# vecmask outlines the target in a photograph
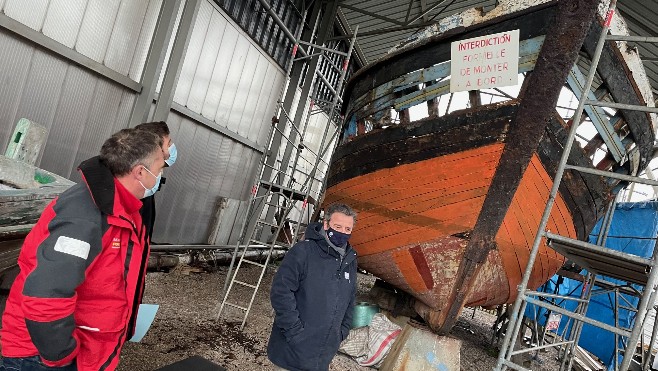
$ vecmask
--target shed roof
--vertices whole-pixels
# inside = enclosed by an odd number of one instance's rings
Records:
[[[436,22],[441,19],[474,7],[480,7],[487,12],[497,5],[498,1],[491,0],[344,0],[339,5],[338,16],[349,34],[358,24],[359,28],[357,39],[357,56],[363,65],[370,63],[385,55],[388,50],[410,36],[416,31]],[[658,36],[658,0],[619,0],[617,6],[619,12],[626,21],[632,35],[652,37]],[[652,86],[654,96],[658,96],[658,44],[638,43],[637,47],[639,51]],[[526,0],[518,0],[522,3]]]

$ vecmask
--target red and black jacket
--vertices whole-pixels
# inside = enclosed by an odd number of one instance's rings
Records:
[[[79,370],[113,370],[118,366],[120,352],[125,341],[131,336],[143,285],[148,255],[147,235],[139,213],[142,203],[120,184],[98,158],[94,157],[82,163],[79,168],[83,176],[83,182],[72,187],[46,207],[35,227],[27,236],[18,259],[20,272],[10,291],[2,321],[2,356],[7,357],[28,357],[38,355],[47,366],[61,366],[75,361]]]

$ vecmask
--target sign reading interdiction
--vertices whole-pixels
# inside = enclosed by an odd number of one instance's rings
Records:
[[[455,42],[451,43],[451,74],[450,91],[455,92],[516,85],[518,80],[519,34],[519,29]]]

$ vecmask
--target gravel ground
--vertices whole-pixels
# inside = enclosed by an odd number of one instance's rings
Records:
[[[255,300],[244,331],[239,331],[239,324],[215,320],[219,293],[221,291],[227,268],[223,267],[212,273],[191,272],[184,266],[167,273],[148,273],[144,303],[158,303],[160,307],[153,325],[141,343],[127,343],[122,353],[119,371],[147,371],[156,369],[194,355],[201,356],[218,364],[230,371],[274,370],[267,358],[266,351],[273,315],[268,296],[273,273],[268,270]],[[462,340],[461,355],[461,370],[475,371],[492,369],[496,362],[497,349],[490,344],[491,328],[496,316],[480,310],[466,309],[450,335]],[[359,365],[346,356],[338,354],[330,365],[331,371],[370,370]],[[541,363],[533,362],[531,369],[540,371],[557,370],[559,366],[555,360],[555,350],[539,355]],[[359,291],[361,296],[366,295],[374,280],[371,276],[359,275]],[[250,277],[239,277],[247,282],[256,282],[247,280],[257,278],[260,268],[251,269],[243,267],[241,271]],[[244,290],[239,295],[247,298],[250,291]]]
[[[218,299],[227,271],[226,267],[212,268],[212,273],[202,269],[193,269],[188,266],[182,266],[167,273],[159,272],[147,274],[144,302],[159,304],[160,308],[149,331],[140,343],[127,342],[121,355],[119,371],[151,371],[195,355],[208,359],[232,371],[275,370],[265,354],[272,323],[273,313],[269,301],[269,290],[272,278],[272,271],[268,270],[255,300],[244,330],[240,331],[238,322],[216,321]],[[491,327],[496,316],[484,311],[466,308],[450,335],[461,340],[461,371],[491,371],[496,362],[497,348],[490,343],[492,336]],[[559,370],[555,350],[540,353],[538,358],[529,368],[536,371]],[[337,354],[330,366],[330,371],[346,371],[373,370],[370,368],[362,367],[345,355]],[[359,297],[364,300],[374,281],[374,277],[359,274]],[[241,281],[256,282],[260,268],[248,266],[241,269]],[[0,293],[0,310],[4,310],[7,291]],[[250,290],[233,290],[241,297],[249,297]]]

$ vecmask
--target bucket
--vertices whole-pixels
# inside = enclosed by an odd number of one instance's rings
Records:
[[[352,323],[352,327],[355,328],[367,326],[370,324],[374,315],[379,312],[379,308],[376,304],[372,304],[367,302],[359,302],[354,306],[354,310]]]

